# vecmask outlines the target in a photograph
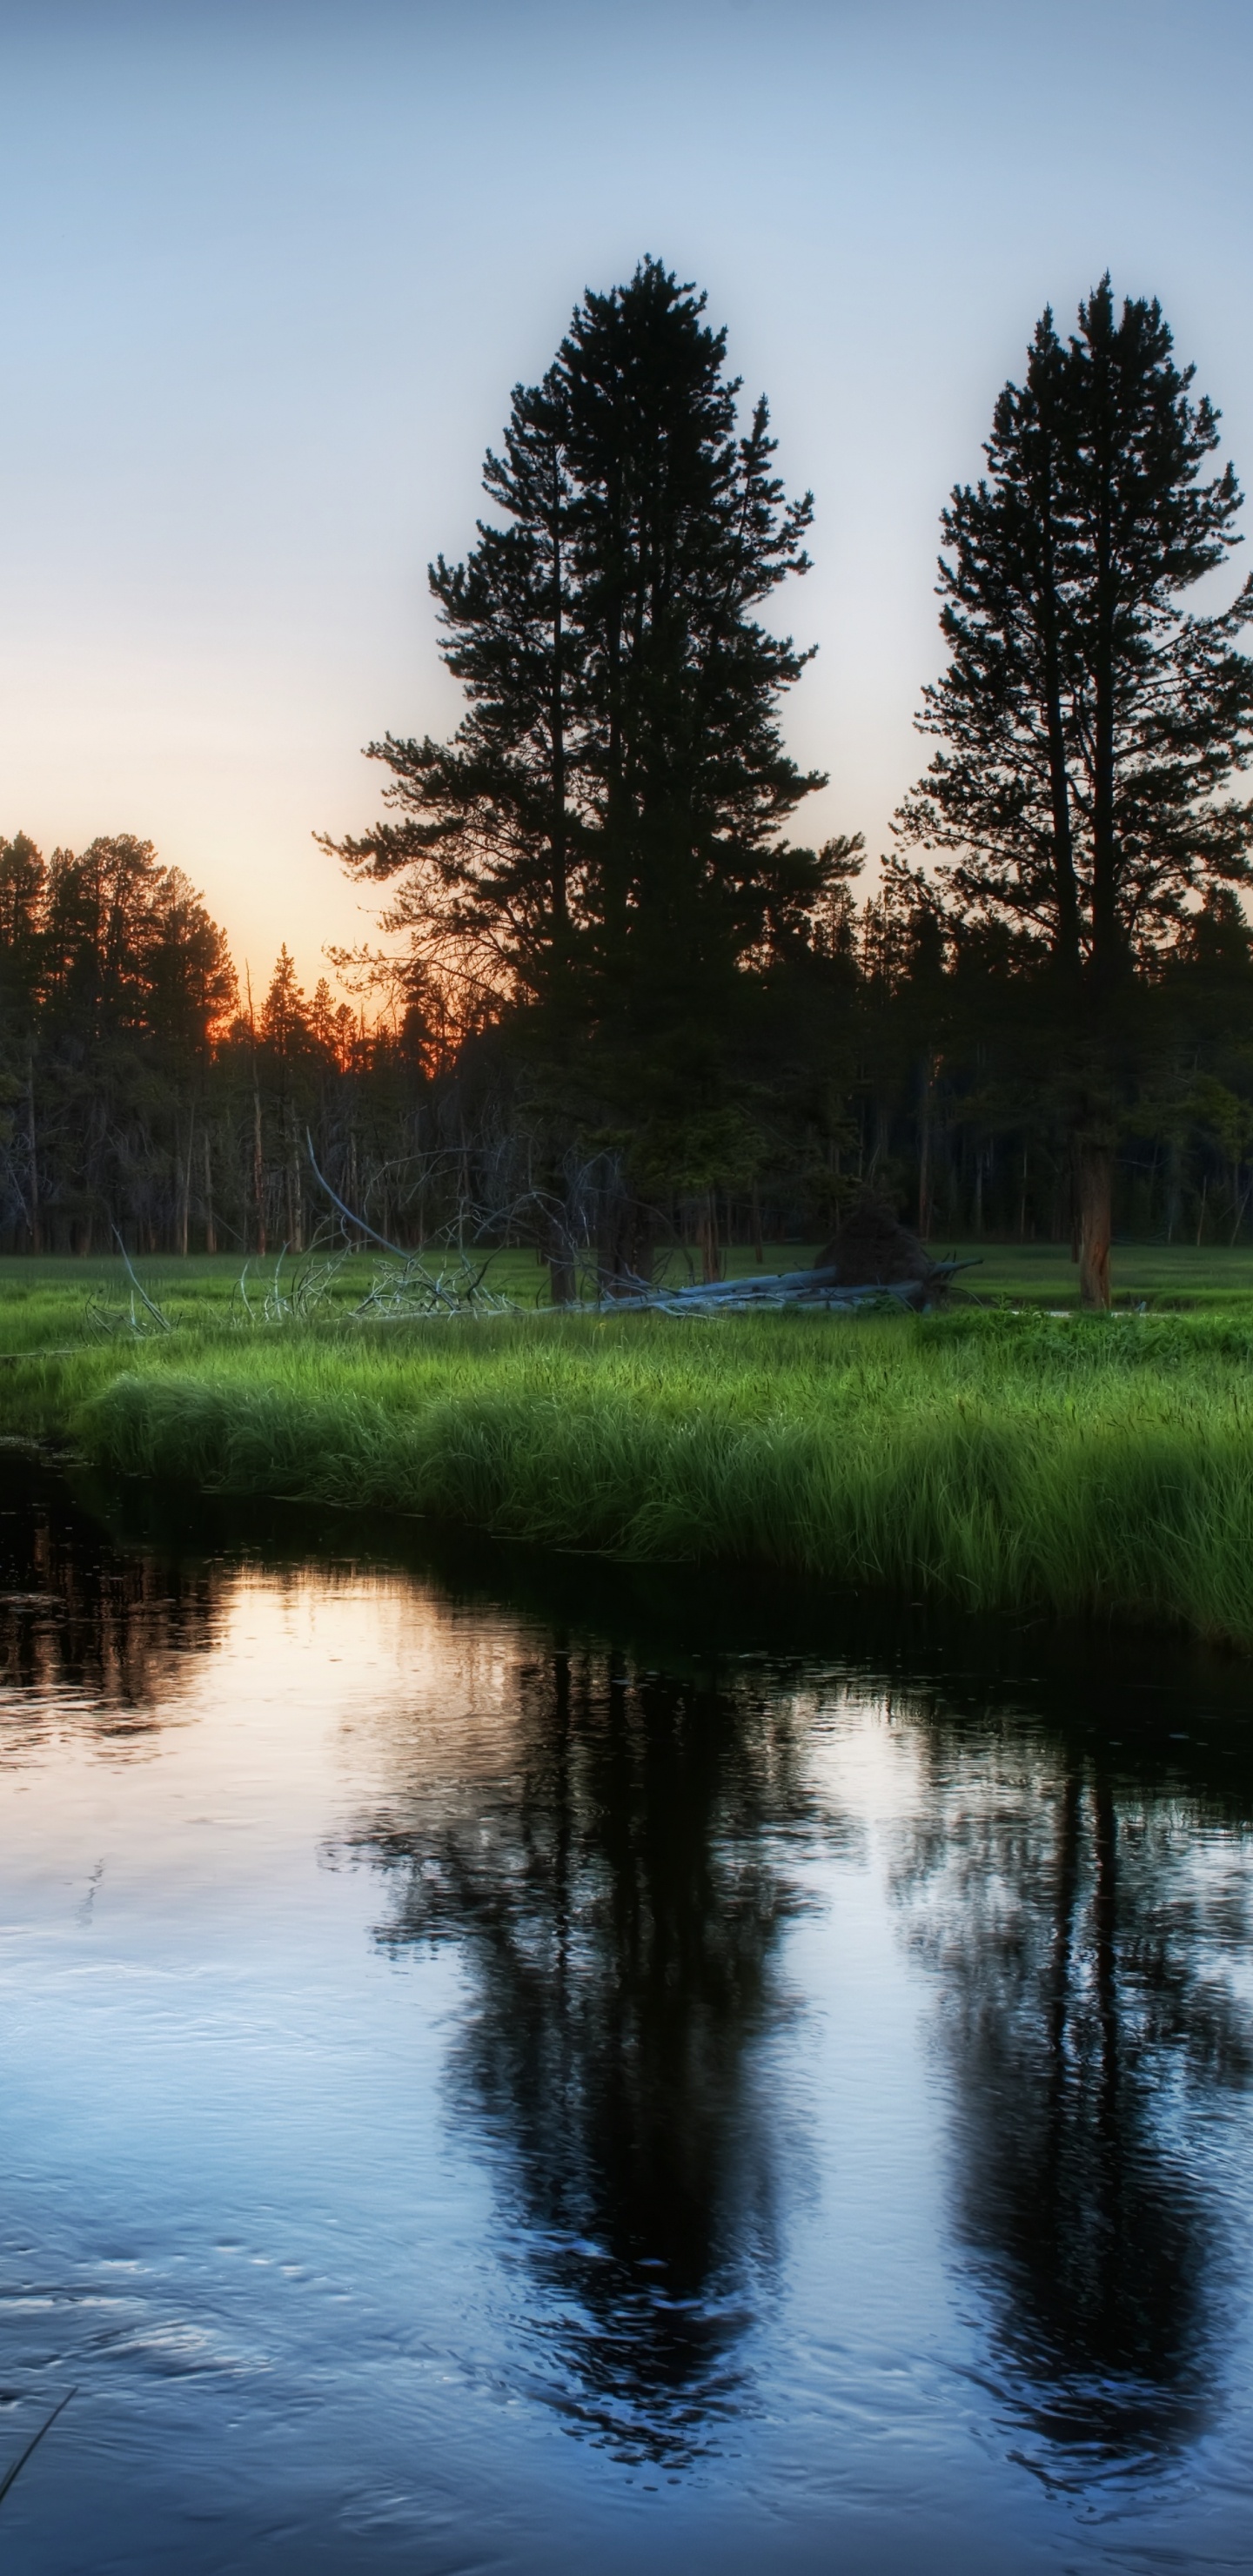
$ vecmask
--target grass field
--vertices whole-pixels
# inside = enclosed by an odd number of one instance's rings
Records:
[[[1116,1304],[1175,1311],[1253,1310],[1253,1247],[1116,1246],[1112,1265]],[[0,1351],[16,1347],[15,1336],[38,1338],[61,1323],[78,1330],[91,1300],[118,1311],[129,1305],[130,1285],[123,1261],[110,1254],[89,1259],[0,1257]],[[177,1320],[200,1320],[240,1308],[240,1276],[255,1310],[278,1274],[280,1290],[290,1285],[297,1266],[291,1258],[242,1261],[239,1255],[138,1258],[133,1267],[143,1284]],[[1077,1271],[1066,1245],[937,1242],[932,1247],[937,1259],[954,1255],[972,1265],[961,1281],[963,1294],[976,1300],[1060,1309],[1078,1305]],[[508,1249],[488,1257],[487,1285],[527,1305],[548,1303],[548,1272],[532,1254]],[[376,1269],[376,1256],[356,1253],[345,1262],[329,1290],[328,1305],[343,1314],[366,1295]],[[767,1271],[798,1268],[814,1259],[816,1245],[766,1245],[763,1266]],[[726,1255],[728,1276],[749,1276],[759,1267],[751,1250],[737,1246]],[[678,1283],[696,1274],[680,1254],[671,1254],[663,1274]]]
[[[1058,1316],[1057,1257],[1030,1248],[989,1258],[980,1291],[1003,1302],[931,1317],[775,1315],[711,1319],[553,1314],[434,1322],[348,1320],[372,1273],[368,1261],[315,1323],[242,1316],[233,1262],[141,1265],[140,1275],[174,1328],[137,1337],[128,1327],[130,1286],[119,1266],[10,1262],[0,1271],[0,1431],[71,1442],[100,1464],[148,1479],[440,1516],[546,1544],[636,1558],[758,1560],[846,1583],[933,1592],[981,1609],[1025,1606],[1173,1621],[1248,1650],[1253,1641],[1253,1255],[1125,1253],[1119,1269],[1157,1309],[1102,1317]],[[512,1255],[501,1266],[517,1294],[537,1287],[535,1267]]]

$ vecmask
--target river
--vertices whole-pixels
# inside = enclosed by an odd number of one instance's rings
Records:
[[[397,1529],[90,1490],[9,1449],[0,1456],[0,2476],[49,2425],[0,2503],[0,2545],[15,2576],[342,2570],[344,2576],[691,2576],[1233,2570],[1253,2558],[1253,1697],[1248,1666],[1146,1634],[938,1621],[922,1607],[823,1598],[748,1576],[624,1570]]]

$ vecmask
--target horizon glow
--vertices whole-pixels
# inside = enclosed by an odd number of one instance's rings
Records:
[[[424,566],[472,542],[483,450],[499,439],[513,382],[539,377],[584,286],[612,285],[648,250],[705,288],[747,400],[766,389],[788,490],[815,490],[814,572],[779,604],[789,629],[821,649],[786,707],[789,747],[832,782],[796,820],[798,838],[863,829],[873,859],[929,750],[912,729],[921,686],[941,665],[933,586],[939,512],[954,482],[976,478],[994,401],[1047,301],[1063,325],[1107,265],[1117,292],[1159,294],[1183,361],[1223,411],[1226,451],[1253,476],[1253,249],[1246,134],[1253,19],[1231,0],[1182,9],[1105,0],[1038,11],[996,0],[577,0],[366,1],[0,4],[0,80],[6,139],[0,286],[9,385],[0,420],[0,833],[25,828],[46,849],[133,830],[191,877],[261,991],[284,939],[311,991],[326,942],[368,938],[372,909],[311,837],[361,828],[378,812],[383,776],[359,757],[372,735],[452,730],[460,695],[441,667]]]

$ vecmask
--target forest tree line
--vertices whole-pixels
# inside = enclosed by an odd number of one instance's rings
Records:
[[[8,1250],[300,1250],[328,1223],[401,1245],[530,1243],[547,1259],[558,1298],[591,1263],[604,1283],[646,1276],[663,1246],[682,1243],[716,1276],[726,1245],[824,1237],[851,1194],[870,1187],[930,1237],[1073,1240],[1087,1303],[1106,1302],[1111,1227],[1170,1241],[1236,1242],[1253,1224],[1253,949],[1244,913],[1253,810],[1231,790],[1253,753],[1253,664],[1239,647],[1253,592],[1202,610],[1191,594],[1228,562],[1241,498],[1231,467],[1211,471],[1218,417],[1178,367],[1159,307],[1095,288],[1067,341],[1042,317],[1023,378],[997,401],[983,479],[955,491],[943,519],[939,593],[948,664],[918,718],[937,748],[866,890],[859,834],[807,847],[789,829],[823,779],[787,756],[780,707],[810,657],[768,619],[777,592],[805,574],[812,501],[785,496],[763,399],[744,419],[702,296],[647,259],[625,287],[585,297],[542,384],[515,390],[502,451],[483,472],[491,512],[465,562],[431,568],[446,661],[467,702],[452,742],[387,738],[369,749],[387,773],[384,817],[370,833],[325,845],[360,883],[386,885],[386,950],[332,958],[359,1005],[299,987],[287,949],[254,997],[197,892],[146,843],[124,835],[44,857],[21,833],[0,848],[0,1241]]]
[[[309,1162],[378,1232],[407,1247],[450,1235],[533,1244],[549,1255],[552,1198],[578,1199],[574,1239],[593,1247],[620,1185],[621,1140],[561,1131],[498,1025],[464,1036],[409,1005],[369,1024],[323,982],[307,997],[285,952],[250,1010],[220,933],[194,891],[145,844],[122,838],[44,860],[22,836],[0,847],[0,1238],[6,1251],[89,1253],[113,1249],[115,1227],[131,1251],[272,1252],[306,1247],[335,1210]],[[870,1182],[930,1238],[1068,1241],[1074,1221],[1064,1102],[1039,1076],[1037,1029],[1021,1015],[1021,992],[988,938],[946,943],[931,916],[910,909],[897,884],[860,902],[847,885],[756,981],[760,1015],[746,1104],[736,1108],[736,1133],[710,1133],[708,1163],[654,1186],[647,1212],[657,1245],[684,1243],[703,1258],[727,1245],[818,1239],[853,1185]],[[1116,1213],[1127,1232],[1175,1242],[1241,1242],[1253,1235],[1253,943],[1236,899],[1215,893],[1143,995],[1143,1025],[1128,1043],[1137,1096],[1119,1147]]]

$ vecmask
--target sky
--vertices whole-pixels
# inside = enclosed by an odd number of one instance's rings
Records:
[[[934,585],[939,513],[952,484],[978,474],[993,403],[1047,302],[1063,322],[1107,266],[1118,293],[1156,294],[1247,478],[1253,476],[1253,7],[1229,0],[493,0],[0,0],[0,835],[24,828],[46,849],[130,830],[187,871],[261,987],[284,939],[311,987],[326,943],[370,938],[370,908],[312,836],[361,829],[377,814],[383,774],[360,757],[371,736],[453,729],[459,694],[440,664],[425,565],[472,543],[483,451],[500,437],[512,385],[541,375],[584,288],[622,281],[646,251],[705,288],[748,398],[767,392],[788,489],[815,493],[814,571],[782,597],[783,622],[818,654],[786,706],[789,747],[831,776],[803,834],[864,830],[872,854],[927,754],[912,728],[921,685],[941,666]]]

